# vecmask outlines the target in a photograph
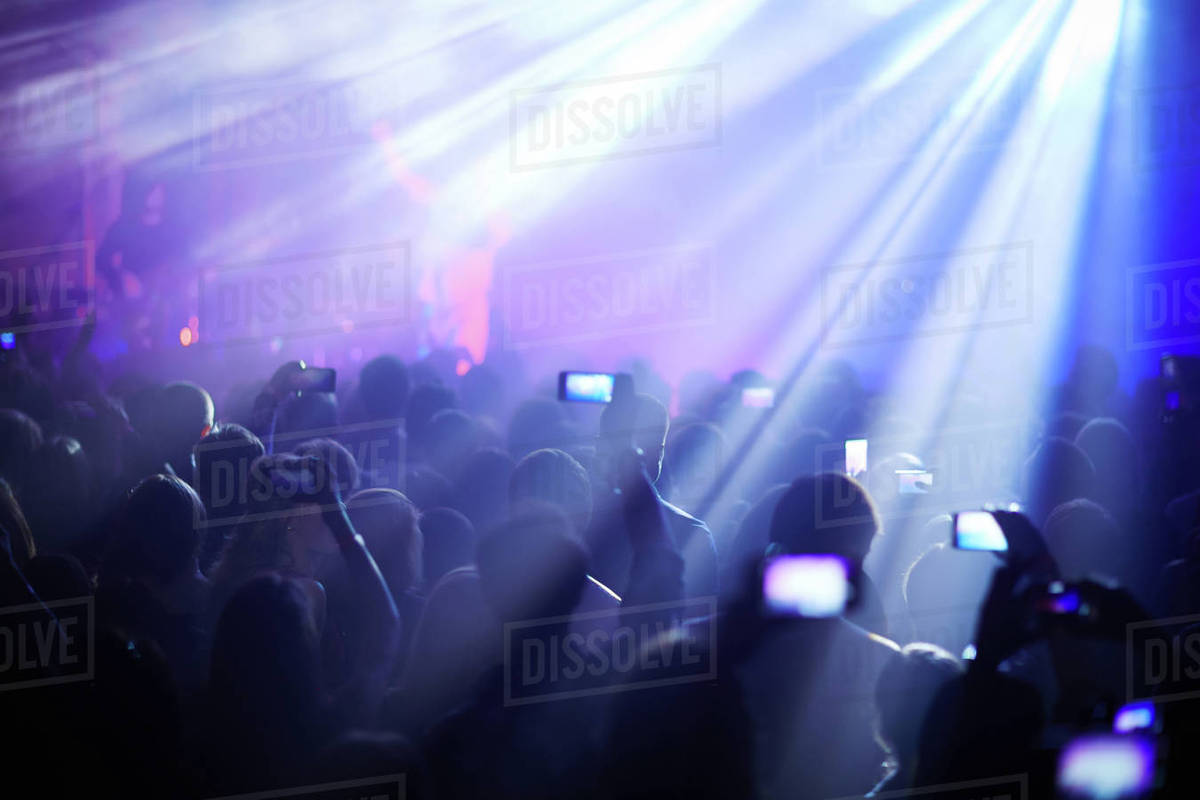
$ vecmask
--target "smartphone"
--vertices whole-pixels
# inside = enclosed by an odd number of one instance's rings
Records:
[[[1135,798],[1148,796],[1154,787],[1156,767],[1156,747],[1153,739],[1135,734],[1090,734],[1068,741],[1059,755],[1056,779],[1058,788],[1066,797],[1090,800],[1115,800],[1119,798]]]
[[[11,331],[0,332],[0,349],[7,350],[11,350],[15,349],[15,334]]]
[[[1008,542],[998,522],[990,511],[965,511],[954,513],[952,527],[953,531],[952,543],[955,548],[966,550],[998,552],[1008,551]]]
[[[928,494],[933,488],[933,474],[930,470],[908,469],[899,469],[894,471],[897,479],[897,494],[902,495],[919,495]]]
[[[868,439],[849,439],[844,442],[845,466],[845,473],[852,477],[866,473],[868,466]]]
[[[769,387],[747,387],[742,390],[741,403],[744,408],[769,408],[773,407],[775,398],[773,389]]]
[[[830,554],[773,555],[764,561],[762,572],[762,594],[763,610],[768,616],[781,617],[824,618],[837,617],[845,611],[852,597],[849,564],[843,557]]]
[[[306,392],[317,392],[334,393],[336,385],[336,370],[332,368],[308,367],[293,374],[290,386],[293,391]]]
[[[611,403],[616,375],[609,373],[596,373],[572,371],[561,371],[558,378],[558,400],[567,402]]]
[[[1153,702],[1139,702],[1126,705],[1119,708],[1114,716],[1113,727],[1113,733],[1132,733],[1142,731],[1151,731],[1155,729],[1157,724],[1157,712]]]

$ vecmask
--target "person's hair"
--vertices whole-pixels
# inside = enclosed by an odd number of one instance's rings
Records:
[[[423,384],[414,389],[409,399],[405,421],[405,427],[410,446],[421,448],[425,446],[430,423],[439,410],[456,407],[456,399],[453,390],[438,384]]]
[[[211,397],[205,389],[191,382],[181,381],[167,384],[162,391],[161,402],[157,415],[161,425],[161,433],[167,437],[167,444],[171,447],[183,445],[190,446],[199,441],[212,425],[214,418],[214,405]]]
[[[577,460],[561,450],[543,449],[528,454],[517,463],[510,478],[509,491],[510,508],[515,512],[532,502],[548,503],[558,507],[567,517],[577,532],[582,533],[588,524],[592,510],[591,484],[587,473]]]
[[[448,571],[472,564],[477,543],[476,529],[464,515],[450,508],[439,507],[430,509],[420,514],[419,525],[423,540],[423,573],[427,589],[431,589]]]
[[[413,464],[406,468],[404,482],[406,496],[422,511],[437,507],[448,506],[452,503],[454,491],[451,482],[434,468],[423,464]]]
[[[374,488],[358,492],[348,499],[347,506],[355,529],[360,533],[394,596],[398,596],[417,587],[421,580],[423,539],[416,508],[400,491],[384,488]]]
[[[1031,519],[1039,525],[1054,507],[1070,500],[1091,497],[1094,491],[1095,469],[1084,451],[1068,439],[1052,436],[1042,440],[1024,465],[1024,493]]]
[[[1087,456],[1092,463],[1096,473],[1096,497],[1107,505],[1115,506],[1118,510],[1129,505],[1137,498],[1140,486],[1137,448],[1131,433],[1122,423],[1112,418],[1095,418],[1084,425],[1075,438],[1075,443]]]
[[[509,485],[515,466],[513,459],[505,451],[495,448],[483,448],[472,454],[465,462],[456,482],[454,507],[465,515],[477,529],[489,529],[500,522],[507,514]]]
[[[330,468],[337,483],[343,498],[349,497],[359,486],[361,475],[361,470],[350,451],[340,443],[330,438],[315,438],[299,443],[293,448],[293,452],[301,456],[312,456],[321,460]]]
[[[275,771],[281,762],[306,756],[295,750],[315,734],[316,716],[323,702],[319,634],[309,598],[298,582],[271,572],[252,577],[232,594],[222,610],[214,630],[210,670],[208,708],[213,724],[211,746],[218,751],[218,765],[225,771]]]
[[[665,405],[658,399],[650,395],[638,393],[634,398],[633,426],[632,437],[635,444],[648,452],[653,449],[662,448],[670,426],[670,415]],[[602,427],[613,413],[611,405],[606,405],[601,414]]]
[[[385,354],[373,358],[364,365],[359,375],[358,392],[367,416],[370,420],[399,419],[404,416],[409,394],[409,382],[408,371],[404,363],[395,355]]]
[[[455,408],[443,408],[435,413],[430,419],[424,433],[424,444],[422,456],[440,472],[452,481],[457,478],[467,459],[476,449],[479,438],[478,428],[474,420],[467,414]]]
[[[32,531],[45,550],[68,551],[78,546],[87,535],[93,509],[93,472],[82,446],[76,439],[65,436],[54,436],[43,443],[32,459],[30,474],[21,500]]]
[[[865,488],[851,477],[842,474],[826,472],[797,478],[779,500],[771,520],[770,541],[790,553],[833,553],[841,555],[858,564],[865,558],[880,527],[878,513]]]
[[[1047,546],[1065,577],[1072,579],[1082,579],[1093,573],[1112,578],[1127,579],[1129,572],[1120,529],[1116,519],[1101,505],[1086,499],[1076,499],[1054,507],[1043,526],[1043,533]]]
[[[876,732],[878,741],[888,753],[894,766],[907,761],[910,769],[920,746],[922,726],[938,692],[952,680],[963,673],[963,666],[951,653],[933,644],[918,642],[909,644],[888,658],[877,680],[874,696],[877,717]]]
[[[561,437],[561,433],[567,424],[566,415],[558,402],[544,398],[531,398],[520,403],[514,412],[509,424],[507,434],[507,447],[513,458],[517,460],[536,450],[557,446]]]
[[[15,409],[0,409],[0,477],[4,478],[19,492],[27,477],[34,453],[41,447],[43,440],[42,430],[38,423],[24,413]]]
[[[709,490],[720,474],[727,446],[725,436],[717,426],[710,423],[694,423],[678,429],[671,437],[664,459],[664,469],[673,497],[684,496],[695,499],[700,494]]]
[[[772,519],[779,500],[791,488],[786,484],[778,484],[767,489],[757,501],[747,509],[739,522],[732,543],[727,552],[723,551],[723,575],[721,581],[722,587],[729,586],[740,592],[747,577],[747,571],[763,557],[768,545]]]
[[[588,550],[573,534],[569,521],[558,508],[545,504],[529,504],[519,513],[481,539],[475,554],[483,595],[502,622],[568,615],[578,603],[587,579]]]
[[[194,486],[212,518],[239,515],[245,504],[242,492],[248,485],[250,464],[265,453],[265,447],[259,438],[244,426],[234,423],[221,423],[201,439],[193,448]],[[222,514],[215,513],[214,505],[224,510]]]
[[[146,579],[167,583],[185,574],[196,565],[201,529],[206,517],[204,506],[193,489],[178,477],[158,474],[145,478],[130,490],[118,515],[117,525],[104,560],[101,577],[106,580],[125,578]]]
[[[484,415],[499,419],[506,404],[506,386],[503,375],[497,370],[485,364],[479,364],[470,368],[462,378],[460,385],[460,392],[463,409],[474,415]]]

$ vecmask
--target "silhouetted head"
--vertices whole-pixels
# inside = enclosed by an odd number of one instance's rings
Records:
[[[368,418],[375,421],[386,420],[398,420],[404,417],[409,393],[409,382],[408,371],[404,363],[397,356],[384,354],[369,361],[363,366],[359,376],[358,392]]]
[[[502,418],[507,400],[507,388],[502,375],[495,369],[487,364],[480,364],[471,367],[461,380],[460,391],[463,408],[471,414],[488,416],[494,419]]]
[[[383,488],[373,488],[356,493],[348,500],[347,504],[354,527],[362,536],[394,596],[398,596],[417,587],[421,580],[422,558],[422,532],[417,522],[418,515],[415,506],[399,491]]]
[[[575,531],[581,532],[585,530],[590,519],[592,508],[591,484],[587,472],[572,456],[560,450],[552,449],[543,449],[532,452],[517,463],[510,478],[509,493],[510,507],[515,514],[530,503],[545,503],[555,506],[565,514]]]
[[[494,448],[483,448],[470,455],[464,464],[456,482],[454,507],[463,513],[477,529],[489,529],[500,522],[507,515],[509,486],[515,463],[505,451]]]
[[[515,411],[508,427],[507,443],[509,452],[513,458],[518,460],[534,450],[555,447],[561,438],[561,431],[567,423],[566,415],[558,402],[543,398],[533,398],[522,402]]]
[[[727,444],[724,435],[717,426],[710,423],[695,423],[674,431],[664,455],[664,472],[670,491],[671,500],[689,505],[697,502],[714,487],[723,467]]]
[[[214,423],[214,405],[211,397],[205,389],[191,382],[181,381],[168,384],[162,389],[161,404],[158,410],[159,433],[166,438],[164,443],[172,452],[182,447],[188,450],[209,432]]]
[[[952,654],[936,645],[919,642],[908,645],[888,658],[878,678],[874,695],[877,714],[876,736],[892,759],[910,768],[914,765],[919,748],[922,728],[929,710],[938,694],[950,681],[963,674],[963,666]]]
[[[454,408],[457,404],[453,390],[439,384],[423,384],[415,388],[410,397],[405,418],[406,431],[410,445],[414,447],[418,453],[424,453],[428,443],[429,425],[435,414],[443,409]]]
[[[128,493],[118,517],[118,522],[105,557],[102,574],[105,579],[131,578],[165,584],[196,572],[201,529],[206,519],[206,512],[197,494],[188,484],[174,476],[154,475],[142,480]]]
[[[419,525],[423,540],[423,571],[426,588],[432,588],[448,571],[473,564],[477,542],[476,530],[464,515],[450,508],[432,508],[420,514]]]
[[[1075,499],[1055,507],[1048,516],[1042,528],[1046,543],[1065,579],[1078,580],[1093,575],[1119,579],[1127,585],[1129,573],[1129,554],[1124,547],[1123,537],[1117,521],[1105,508],[1089,499]]]
[[[617,431],[629,437],[632,444],[643,451],[643,462],[652,481],[657,481],[661,472],[670,420],[667,408],[657,399],[649,395],[639,393],[634,397],[633,427],[632,431]],[[606,405],[601,415],[601,430],[612,430],[614,426],[614,413],[611,405]]]
[[[1042,440],[1026,462],[1024,470],[1024,495],[1028,508],[1030,518],[1036,524],[1042,523],[1053,508],[1065,502],[1075,499],[1092,497],[1094,493],[1095,471],[1091,461],[1083,451],[1070,440],[1058,437],[1050,437]]]
[[[452,480],[456,479],[469,457],[477,448],[480,434],[477,424],[469,415],[457,409],[447,408],[437,411],[430,420],[426,429],[423,456],[434,468]]]
[[[770,541],[788,553],[832,553],[841,555],[859,566],[866,557],[880,526],[877,512],[865,488],[855,480],[843,474],[828,472],[796,479],[779,500],[771,520]]]
[[[1137,500],[1140,485],[1137,448],[1129,430],[1117,420],[1110,418],[1098,418],[1090,421],[1081,429],[1075,439],[1075,444],[1088,456],[1096,471],[1096,497],[1116,514],[1122,512]]]
[[[210,519],[234,522],[244,512],[245,502],[242,490],[248,483],[250,464],[265,453],[264,445],[255,434],[243,426],[233,423],[221,423],[200,440],[193,449],[193,485],[208,511]]]
[[[214,633],[210,683],[217,702],[235,712],[275,725],[293,719],[297,713],[315,708],[320,700],[319,633],[308,595],[296,581],[268,573],[252,578],[234,592],[222,610]]]

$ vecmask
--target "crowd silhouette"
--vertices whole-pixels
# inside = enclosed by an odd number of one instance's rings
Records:
[[[1059,754],[1079,736],[1110,733],[1117,710],[1132,700],[1158,700],[1150,792],[1193,796],[1191,747],[1200,742],[1188,643],[1200,610],[1200,436],[1189,405],[1166,415],[1158,378],[1125,395],[1111,354],[1086,346],[1038,419],[1018,420],[1021,475],[976,475],[969,492],[934,486],[914,495],[897,488],[895,471],[928,467],[912,426],[842,361],[810,370],[769,409],[741,403],[743,389],[770,386],[763,375],[692,373],[673,391],[642,361],[607,406],[561,403],[546,382],[485,361],[460,375],[436,353],[416,363],[381,354],[330,391],[312,391],[297,361],[259,379],[253,403],[213,396],[196,382],[155,383],[132,372],[101,380],[78,350],[60,362],[6,350],[0,368],[0,591],[5,609],[23,609],[33,628],[6,630],[9,680],[43,624],[65,626],[64,603],[87,601],[89,675],[68,681],[62,664],[41,664],[42,684],[0,693],[6,762],[43,796],[214,797],[400,775],[408,798],[839,798],[1020,778],[1029,798],[1083,790],[1056,785]],[[835,556],[846,567],[852,600],[830,617],[765,613],[762,564],[787,555]],[[1002,555],[962,552],[951,546],[952,514],[990,501],[1009,548]],[[968,448],[1003,415],[983,398],[963,398],[952,421]],[[1164,677],[1144,663],[1134,631],[1150,631],[1185,664]],[[868,472],[850,477],[838,462],[844,440],[877,431]],[[754,461],[734,462],[745,430],[760,430]]]

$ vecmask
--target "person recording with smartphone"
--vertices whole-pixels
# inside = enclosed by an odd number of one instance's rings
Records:
[[[621,467],[630,452],[635,452],[639,463],[653,484],[661,475],[669,426],[668,410],[652,396],[635,393],[631,376],[619,373],[611,380],[611,399],[601,411],[596,447],[596,462],[607,488],[594,502],[595,508],[587,537],[598,579],[619,590],[630,582],[630,554],[625,537],[613,534],[622,524],[617,513],[622,474],[629,466]],[[659,495],[657,499],[674,543],[684,560],[684,596],[689,597],[715,596],[718,590],[717,554],[712,534],[705,523],[665,500]],[[598,387],[597,396],[603,398],[605,382],[593,380],[588,386]],[[572,373],[562,373],[560,388],[569,387]]]

